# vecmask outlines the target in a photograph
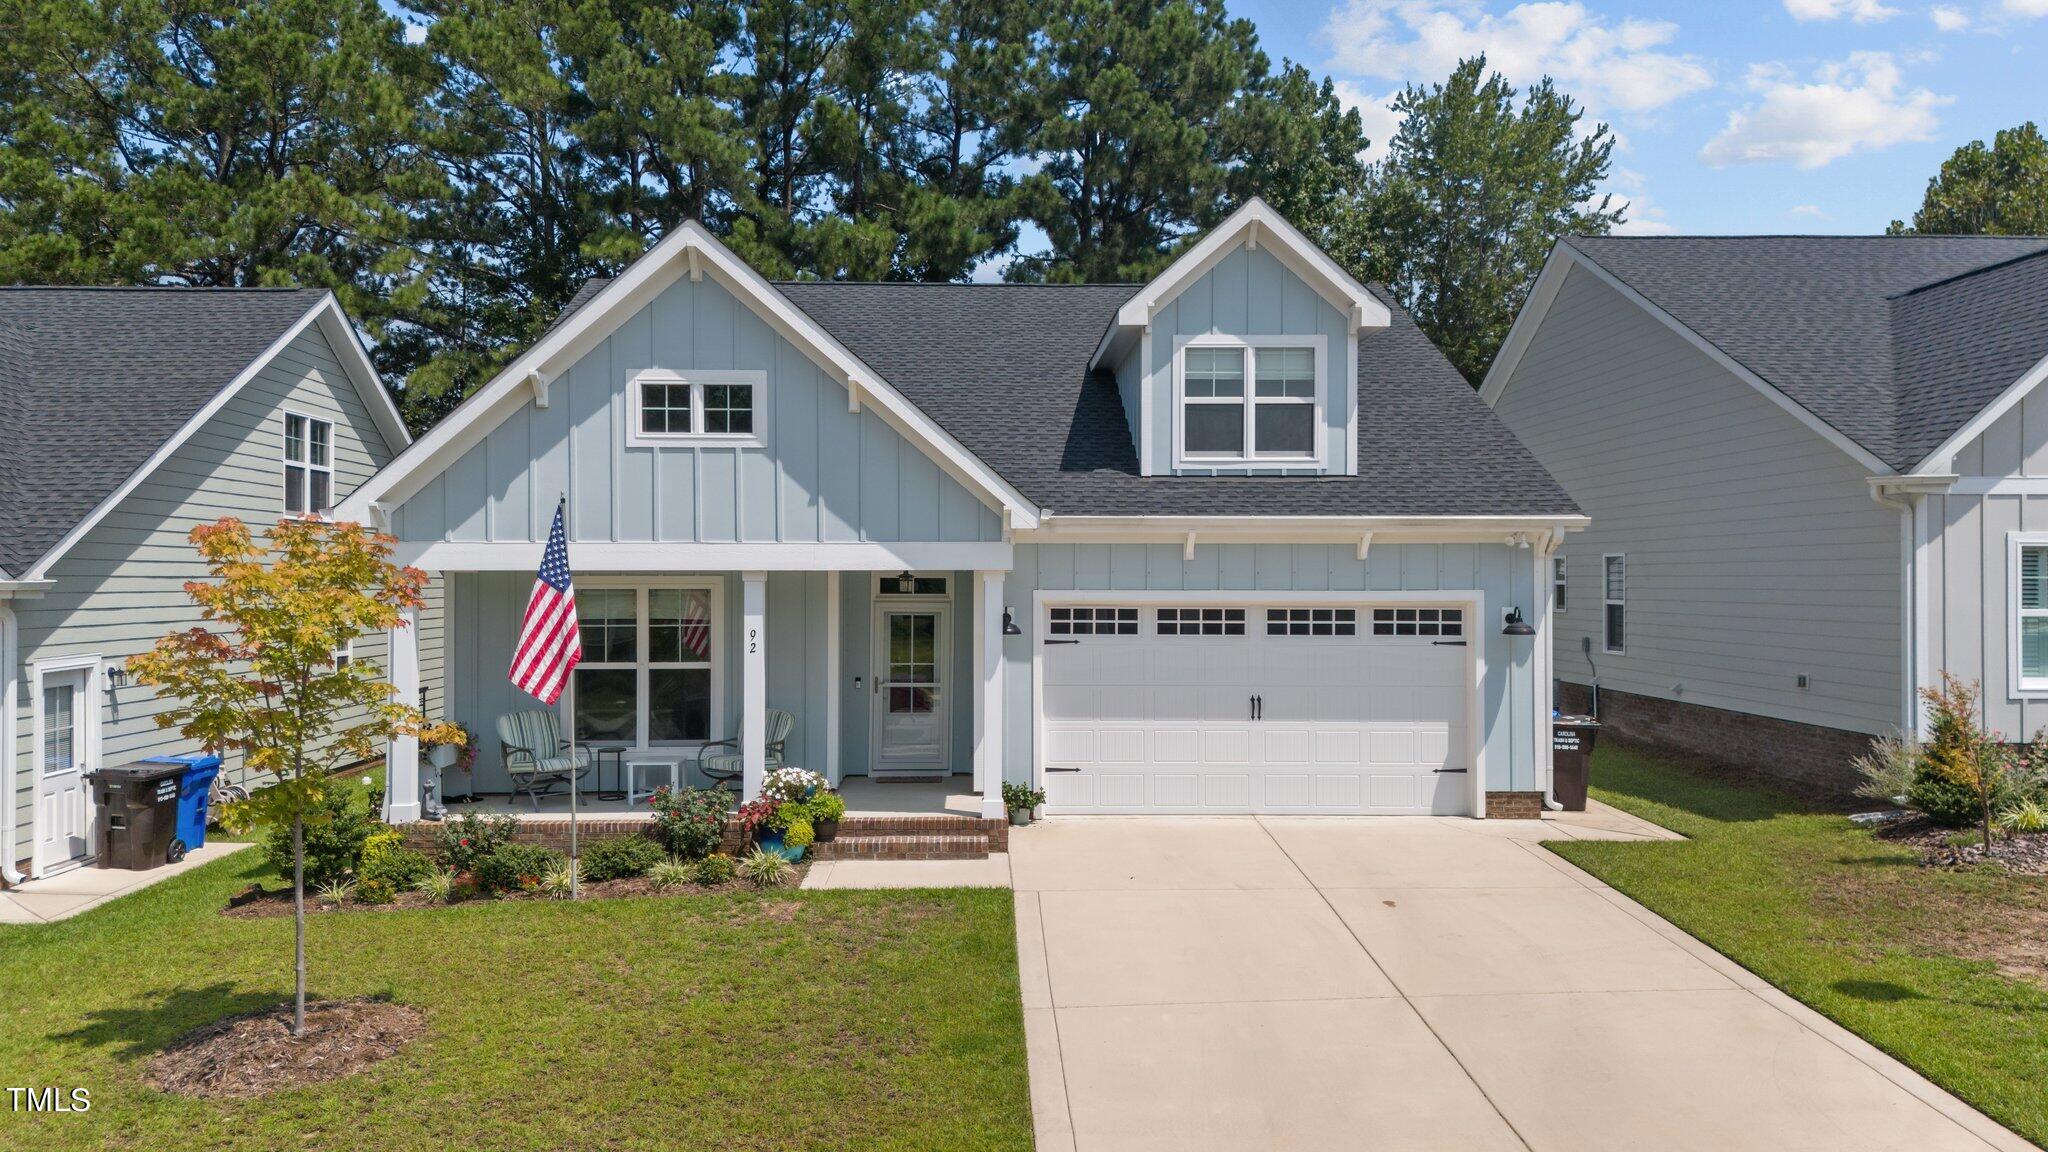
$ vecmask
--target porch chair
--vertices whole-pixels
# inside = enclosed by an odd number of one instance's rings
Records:
[[[515,795],[525,791],[537,812],[541,796],[574,778],[581,779],[589,770],[591,759],[588,747],[576,746],[571,755],[568,744],[561,739],[560,722],[554,711],[530,710],[501,715],[496,721],[505,767],[511,779]]]
[[[743,776],[743,757],[740,740],[736,738],[707,743],[698,750],[697,770],[719,787]],[[765,747],[764,772],[773,772],[783,765],[784,747],[794,728],[796,717],[789,711],[771,708],[765,712]]]

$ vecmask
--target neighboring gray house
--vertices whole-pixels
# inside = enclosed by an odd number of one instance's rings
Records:
[[[200,623],[181,585],[205,573],[186,537],[193,526],[231,514],[259,527],[288,514],[318,513],[352,490],[408,442],[403,423],[338,304],[327,292],[260,289],[0,287],[0,874],[10,883],[82,863],[96,851],[86,771],[155,754],[197,750],[174,732],[157,728],[155,694],[127,680],[121,664],[170,630]],[[381,658],[384,637],[360,638],[353,653]]]
[[[2048,238],[1914,237],[1571,238],[1557,246],[1480,393],[1594,520],[1556,558],[1555,670],[1573,702],[1597,679],[1604,719],[1620,730],[1836,788],[1854,779],[1847,763],[1878,733],[1923,725],[1916,694],[1945,671],[1982,683],[1985,721],[2011,738],[2048,726],[2048,395],[2035,392],[2048,369]]]
[[[1549,551],[1585,518],[1385,293],[1358,284],[1268,207],[1251,202],[1148,285],[770,284],[694,222],[681,225],[617,278],[591,286],[544,339],[343,502],[338,515],[375,521],[400,538],[400,557],[448,581],[447,716],[489,734],[498,715],[535,706],[506,681],[512,646],[555,507],[565,500],[585,655],[559,708],[587,745],[688,749],[727,736],[743,743],[748,794],[760,787],[768,708],[797,715],[785,758],[839,779],[959,776],[999,818],[1001,780],[1042,782],[1052,812],[1534,813],[1548,784],[1550,677],[1542,638],[1502,634],[1509,611],[1544,625]],[[432,678],[432,632],[397,630],[391,665],[403,689]],[[417,749],[402,739],[390,751],[392,819],[417,817]],[[470,789],[505,791],[497,741],[486,738]]]

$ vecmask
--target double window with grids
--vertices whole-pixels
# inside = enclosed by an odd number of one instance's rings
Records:
[[[636,446],[705,445],[759,446],[765,444],[766,420],[766,373],[757,371],[677,371],[650,369],[634,373],[628,381],[628,442]]]
[[[579,587],[576,600],[583,659],[573,674],[573,706],[578,742],[641,747],[702,742],[713,738],[716,640],[711,590],[701,587]]]
[[[1306,338],[1299,340],[1188,344],[1179,350],[1178,462],[1193,466],[1256,463],[1312,463],[1318,460],[1322,400],[1320,339]]]
[[[283,417],[283,509],[286,514],[297,516],[325,516],[331,511],[334,492],[333,454],[333,427],[331,422],[287,411]]]

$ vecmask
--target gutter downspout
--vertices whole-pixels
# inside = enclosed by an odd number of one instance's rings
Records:
[[[1536,677],[1535,685],[1544,686],[1542,696],[1555,707],[1554,679],[1551,674],[1554,661],[1553,640],[1555,586],[1550,572],[1552,558],[1562,543],[1563,529],[1556,529],[1546,535],[1542,545],[1535,550],[1535,593],[1532,598],[1540,605],[1540,614],[1532,659],[1532,669]],[[1543,786],[1542,804],[1546,811],[1563,811],[1563,806],[1554,796],[1554,767],[1550,736],[1552,717],[1538,703],[1536,752]]]
[[[1919,658],[1925,645],[1919,633],[1924,616],[1919,600],[1921,573],[1918,561],[1921,530],[1927,516],[1926,496],[1947,494],[1958,478],[1953,473],[1899,476],[1872,476],[1867,481],[1874,502],[1901,513],[1901,589],[1900,634],[1902,688],[1900,731],[1918,736],[1920,727],[1918,700]]]
[[[10,887],[22,884],[26,878],[15,866],[17,858],[15,817],[16,801],[15,769],[17,757],[16,731],[19,685],[18,662],[18,625],[11,605],[0,599],[0,876]]]

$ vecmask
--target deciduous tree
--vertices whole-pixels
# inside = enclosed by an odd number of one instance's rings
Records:
[[[1893,233],[2048,235],[2048,142],[2032,121],[1996,133],[1989,148],[1979,139],[1957,149],[1929,181],[1922,204],[1909,223],[1894,220],[1888,230]]]

